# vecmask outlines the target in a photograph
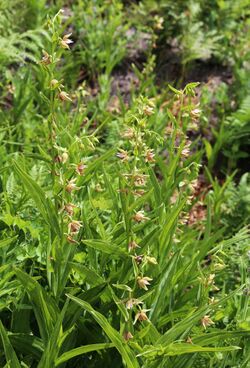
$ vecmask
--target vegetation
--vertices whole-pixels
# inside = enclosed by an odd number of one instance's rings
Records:
[[[249,76],[250,0],[186,0],[143,1],[101,0],[55,1],[35,0],[3,0],[0,5],[0,256],[0,366],[7,368],[101,367],[156,368],[248,368],[250,363],[249,263],[250,259],[249,236],[250,200],[248,162],[249,158],[250,116]]]

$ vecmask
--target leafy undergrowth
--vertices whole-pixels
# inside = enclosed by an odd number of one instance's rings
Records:
[[[243,33],[235,33],[236,39],[242,41],[242,50],[229,42],[240,16],[247,32],[249,13],[241,0],[242,12],[235,6],[233,15],[228,15],[226,3],[209,1],[215,27],[204,33],[211,25],[204,20],[208,9],[200,2],[187,1],[188,14],[183,2],[132,2],[127,8],[119,1],[83,1],[70,5],[59,1],[48,10],[44,1],[22,1],[22,11],[18,18],[17,1],[3,2],[0,29],[6,31],[0,41],[1,78],[0,173],[0,366],[13,368],[94,367],[163,368],[238,367],[246,368],[250,365],[249,264],[249,176],[246,172],[237,184],[233,181],[237,174],[233,171],[246,155],[249,136],[249,98],[244,95],[248,82],[243,83],[247,70],[238,72],[245,59]],[[194,81],[182,86],[193,61],[232,54],[235,84],[204,85]],[[165,40],[171,41],[179,51],[182,72],[180,86],[161,88],[155,83],[155,72],[160,65],[158,49],[162,49]],[[216,6],[220,7],[220,16],[227,15],[225,28],[218,22]],[[129,78],[123,80],[124,68],[129,63]],[[55,14],[43,24],[48,11]],[[230,96],[235,99],[235,106],[230,105]],[[167,21],[172,25],[166,31]],[[241,82],[242,91],[236,91]]]

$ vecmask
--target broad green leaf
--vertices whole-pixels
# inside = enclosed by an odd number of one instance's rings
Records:
[[[77,356],[88,353],[90,352],[103,350],[113,348],[115,345],[112,343],[100,343],[98,344],[94,344],[82,346],[71,350],[65,353],[64,353],[56,360],[55,365],[56,367],[65,362]]]
[[[86,282],[93,286],[100,284],[102,284],[104,281],[102,277],[97,274],[94,270],[79,263],[73,262],[71,262],[69,263],[73,270],[80,274],[82,278],[82,281],[86,280]]]
[[[157,347],[145,348],[144,352],[137,355],[138,356],[146,356],[150,358],[158,357],[162,355],[173,356],[185,354],[187,354],[199,352],[224,352],[238,350],[242,348],[236,346],[218,347],[205,347],[188,343],[176,343],[174,344],[170,344],[170,345],[166,347],[162,346]]]
[[[109,196],[112,200],[113,207],[114,207],[117,213],[119,213],[119,205],[118,198],[117,194],[113,188],[111,181],[113,179],[107,175],[109,174],[107,174],[104,166],[103,164],[102,172],[103,170],[104,177],[104,181],[109,193]]]
[[[103,299],[107,293],[108,295],[107,287],[107,283],[103,283],[91,288],[84,292],[77,295],[78,299],[83,299],[88,302],[90,303],[94,303],[99,302]],[[82,307],[72,301],[69,305],[64,320],[64,325],[67,329],[71,328],[74,324],[78,320],[82,313]]]
[[[129,313],[123,302],[118,298],[113,289],[109,285],[109,290],[112,296],[112,297],[118,308],[121,313],[121,314],[126,322],[129,320]]]
[[[17,236],[14,237],[6,239],[0,240],[0,249],[5,247],[9,245],[15,240],[17,239]]]
[[[182,142],[179,147],[175,155],[172,153],[171,161],[170,159],[170,164],[166,167],[162,161],[161,162],[161,166],[162,170],[164,168],[163,172],[165,175],[166,179],[164,185],[166,189],[166,197],[168,198],[171,194],[174,186],[176,186],[175,175],[178,168],[178,166],[182,151],[185,145],[185,142]],[[172,138],[173,142],[172,141],[173,146],[175,145],[175,141],[173,136]]]
[[[160,253],[162,261],[163,263],[165,260],[165,256],[167,255],[168,249],[168,240],[171,231],[174,226],[177,219],[186,202],[186,198],[185,198],[179,203],[177,203],[173,209],[167,217],[163,226],[162,231],[160,235]]]
[[[112,148],[112,149],[106,152],[101,156],[97,158],[92,162],[90,163],[86,169],[84,174],[79,181],[79,185],[83,186],[82,185],[87,183],[92,177],[96,171],[96,169],[100,167],[105,160],[106,160],[115,154],[116,150],[117,149]]]
[[[169,298],[169,294],[172,289],[171,286],[172,280],[179,258],[179,253],[175,253],[174,255],[167,264],[164,270],[161,272],[158,285],[157,286],[153,295],[153,296],[149,318],[153,323],[158,320],[159,317],[162,311],[163,313],[168,303],[167,299]]]
[[[222,331],[218,330],[215,332],[211,332],[208,334],[199,335],[195,336],[192,340],[194,344],[205,345],[220,342],[223,340],[241,338],[241,337],[245,337],[249,338],[250,336],[250,331]]]
[[[11,344],[8,336],[3,325],[1,319],[0,321],[0,333],[2,341],[5,354],[6,361],[9,368],[21,368],[21,366],[19,362],[15,352]]]
[[[62,310],[58,316],[57,320],[47,342],[46,346],[40,361],[37,368],[50,368],[54,366],[55,364],[55,360],[56,360],[60,350],[61,344],[63,340],[63,335],[69,336],[68,335],[66,330],[66,332],[62,330],[62,325],[63,319],[69,303],[69,300],[66,300],[66,302],[63,307]]]
[[[100,251],[104,253],[110,254],[114,256],[119,256],[117,257],[124,258],[129,257],[129,255],[122,249],[117,246],[116,246],[104,241],[96,239],[85,239],[81,241],[89,247],[93,248]]]
[[[43,341],[47,341],[51,334],[54,328],[54,325],[58,317],[58,310],[54,302],[44,290],[38,282],[34,280],[31,276],[16,268],[15,271],[17,278],[21,283],[25,289],[28,295],[34,311],[39,328]]]
[[[32,335],[28,334],[20,333],[9,333],[9,338],[13,346],[18,352],[32,355],[32,356],[38,360],[40,359],[44,349],[44,347],[41,339]]]
[[[161,191],[161,187],[156,177],[154,170],[153,171],[152,167],[149,167],[148,170],[150,178],[151,183],[153,187],[155,200],[157,207],[158,207],[162,204]]]
[[[114,345],[114,347],[118,350],[121,355],[123,360],[128,368],[139,368],[138,362],[134,354],[120,334],[111,326],[107,320],[103,315],[92,308],[91,305],[84,301],[71,295],[67,294],[68,298],[74,301],[93,316],[93,317],[110,339]]]
[[[13,161],[13,167],[16,174],[17,174],[28,193],[35,203],[37,207],[44,219],[50,227],[51,231],[61,237],[61,233],[57,215],[55,208],[50,199],[46,197],[45,193],[37,183],[16,163],[18,162]]]

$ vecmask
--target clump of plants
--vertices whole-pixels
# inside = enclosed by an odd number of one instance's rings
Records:
[[[3,158],[0,173],[0,338],[0,366],[14,368],[90,367],[109,366],[134,368],[183,367],[247,367],[249,363],[249,281],[247,275],[249,264],[249,230],[241,220],[232,232],[227,230],[232,220],[231,203],[238,208],[234,186],[229,186],[231,178],[222,185],[207,171],[211,183],[202,188],[201,179],[204,150],[190,132],[197,129],[202,112],[196,94],[198,83],[188,83],[183,89],[169,86],[167,94],[158,95],[151,86],[154,58],[150,59],[143,70],[137,70],[140,86],[131,96],[131,103],[126,105],[121,97],[116,111],[107,111],[101,102],[109,99],[109,92],[100,90],[97,97],[89,96],[89,89],[81,83],[73,90],[69,88],[66,63],[72,60],[72,49],[78,41],[68,27],[64,8],[46,20],[46,37],[40,50],[40,57],[25,78],[19,82],[11,78],[10,88],[13,99],[9,98],[10,110],[6,104],[6,95],[2,98],[8,128],[2,126]],[[103,50],[97,41],[95,53],[90,55],[92,72],[104,73],[110,84],[112,71],[118,60],[113,64],[102,55]],[[96,12],[98,19],[103,17],[99,31],[104,38],[105,16],[99,3],[96,9],[92,2],[85,22]],[[16,93],[15,86],[20,90],[26,86],[26,94]],[[114,20],[120,24],[123,12]],[[246,176],[239,187],[245,189]],[[90,62],[85,49],[85,64]],[[115,6],[122,12],[119,0]]]

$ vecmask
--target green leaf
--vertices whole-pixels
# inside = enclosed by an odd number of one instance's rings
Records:
[[[205,139],[203,141],[205,145],[206,155],[209,162],[211,158],[213,153],[213,149],[209,141]]]
[[[29,334],[19,333],[11,333],[8,335],[12,344],[17,351],[23,354],[23,353],[32,355],[32,356],[38,360],[40,359],[42,354],[44,350],[44,346],[43,345],[42,340],[35,336]]]
[[[85,281],[86,279],[86,282],[93,286],[100,284],[102,284],[104,281],[102,277],[97,274],[94,270],[81,264],[73,262],[69,262],[69,263],[73,270],[77,272],[82,277],[82,281]]]
[[[85,240],[82,240],[83,243],[89,247],[93,248],[102,252],[113,255],[113,256],[117,256],[121,258],[125,258],[129,257],[129,254],[122,249],[117,246],[116,246],[104,241],[95,239],[89,239]]]
[[[17,236],[7,239],[0,240],[0,248],[3,248],[9,245],[15,240],[17,239]]]
[[[186,202],[186,198],[185,198],[179,203],[177,203],[173,209],[167,217],[161,233],[160,236],[160,249],[161,259],[163,263],[165,261],[165,257],[168,251],[168,240],[171,231],[174,226],[177,219]]]
[[[79,185],[82,186],[82,185],[87,183],[92,177],[94,173],[96,173],[97,168],[106,160],[112,156],[113,156],[116,151],[117,150],[113,148],[105,153],[101,156],[96,159],[91,163],[88,165],[84,173],[84,174],[79,181]]]
[[[113,188],[113,187],[111,183],[112,182],[112,178],[108,176],[105,170],[104,165],[103,164],[102,172],[103,170],[104,180],[105,184],[109,193],[109,197],[112,198],[112,204],[118,214],[119,212],[119,207],[117,197],[118,197],[117,194]]]
[[[63,354],[56,360],[55,365],[56,367],[65,362],[77,356],[88,353],[94,351],[98,351],[106,349],[113,348],[115,345],[112,343],[100,343],[98,344],[92,344],[79,347],[71,350]]]
[[[125,363],[128,368],[139,368],[138,362],[134,354],[122,337],[109,323],[103,315],[92,308],[91,305],[84,301],[71,295],[66,294],[69,298],[79,305],[93,316],[93,317],[110,339],[114,345],[114,347],[118,350],[122,357]]]
[[[151,166],[150,168],[149,166],[148,170],[150,178],[151,185],[153,186],[154,192],[155,201],[158,208],[162,203],[161,192],[161,188],[154,171]]]
[[[19,362],[15,352],[11,344],[8,336],[5,330],[1,320],[0,321],[0,333],[4,349],[4,350],[8,368],[21,368],[21,366]]]
[[[60,350],[61,344],[64,338],[64,336],[68,336],[68,335],[67,331],[62,331],[62,325],[63,319],[69,303],[69,300],[66,300],[66,302],[64,305],[62,310],[58,316],[57,320],[47,342],[46,347],[44,351],[41,359],[39,363],[37,368],[50,368],[54,366],[55,365],[55,361],[58,355]]]
[[[121,302],[121,300],[117,297],[115,293],[111,287],[112,286],[109,286],[109,290],[111,294],[113,299],[121,313],[121,315],[123,315],[125,321],[127,322],[129,319],[129,313],[123,302]]]
[[[167,300],[169,296],[170,291],[172,290],[170,286],[171,284],[172,279],[174,275],[177,263],[179,259],[179,253],[175,253],[174,255],[167,264],[164,270],[163,269],[160,275],[160,280],[154,293],[153,296],[152,304],[150,313],[149,317],[152,322],[158,320],[160,313],[163,312],[168,304]]]
[[[174,344],[170,344],[170,345],[166,347],[162,346],[149,348],[146,348],[144,352],[137,355],[138,356],[145,356],[153,358],[157,356],[157,357],[162,355],[173,356],[185,354],[187,354],[199,352],[224,352],[238,350],[242,348],[236,346],[218,347],[203,347],[201,346],[188,343],[176,343]]]
[[[173,87],[169,84],[168,85],[169,89],[173,92],[178,95],[182,95],[183,93],[183,91],[178,90]]]
[[[90,302],[88,303],[93,303],[100,302],[101,298],[101,297],[105,297],[105,294],[108,294],[107,288],[107,284],[103,283],[91,288],[86,291],[82,293],[78,294],[78,298],[84,299],[84,300]],[[64,328],[71,328],[77,321],[81,315],[82,313],[82,309],[79,305],[72,301],[69,306],[67,310],[67,314],[65,315],[64,322]]]
[[[49,198],[47,198],[44,192],[38,184],[18,165],[17,162],[13,161],[13,167],[15,172],[19,177],[23,185],[37,206],[37,207],[44,219],[50,227],[53,233],[56,233],[61,238],[61,233],[57,215],[54,206]]]
[[[245,337],[249,338],[250,336],[250,331],[223,331],[217,330],[216,332],[212,332],[196,336],[193,339],[192,337],[192,341],[195,345],[196,341],[200,345],[205,345],[220,342],[223,340],[230,339]]]
[[[124,291],[131,292],[133,291],[130,287],[124,284],[112,284],[112,286],[116,288]]]
[[[33,308],[42,338],[45,341],[47,341],[51,334],[54,328],[54,325],[57,319],[59,313],[57,308],[52,300],[49,296],[39,284],[38,282],[34,280],[31,276],[16,268],[15,271],[17,278],[21,283],[25,289],[28,295]]]

